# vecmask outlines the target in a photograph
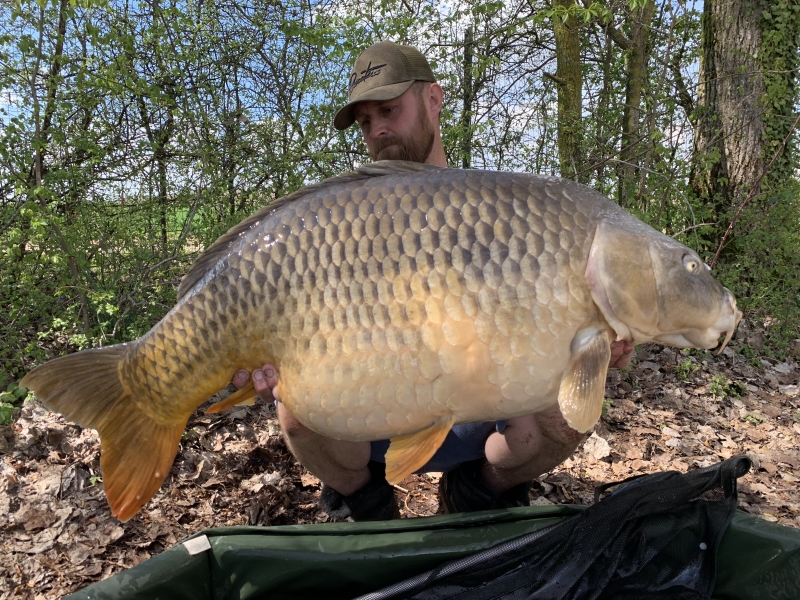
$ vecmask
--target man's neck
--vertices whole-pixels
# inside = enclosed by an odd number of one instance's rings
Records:
[[[448,165],[446,155],[444,151],[443,145],[439,131],[437,130],[435,134],[434,142],[431,151],[426,160],[425,164],[448,168]]]

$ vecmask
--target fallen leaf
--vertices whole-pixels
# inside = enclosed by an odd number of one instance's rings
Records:
[[[201,487],[207,489],[213,486],[218,485],[224,484],[225,480],[221,478],[216,476],[212,476],[206,481],[201,484]]]
[[[658,436],[662,433],[658,430],[653,428],[643,427],[631,427],[631,432],[635,435],[639,436],[644,435],[654,435]]]
[[[652,457],[651,462],[657,466],[661,467],[669,465],[673,457],[670,453],[664,453],[658,454]]]
[[[531,501],[531,506],[550,506],[555,504],[543,496],[539,496]]]
[[[772,491],[765,485],[761,483],[757,482],[749,485],[749,487],[752,491],[757,492],[763,494],[768,494]]]
[[[18,522],[22,523],[23,526],[27,532],[35,530],[42,529],[51,525],[56,521],[58,517],[52,511],[39,509],[39,508],[28,507],[18,518]]]
[[[320,480],[310,473],[304,471],[300,477],[302,486],[309,487],[320,485]]]
[[[776,465],[770,462],[766,461],[761,461],[760,466],[762,468],[766,471],[771,475],[773,475],[779,471]]]
[[[659,371],[661,367],[661,365],[657,363],[650,361],[644,361],[638,364],[641,368],[655,371]]]
[[[599,460],[608,456],[611,454],[611,449],[608,441],[593,432],[589,439],[584,444],[583,451],[588,454]]]

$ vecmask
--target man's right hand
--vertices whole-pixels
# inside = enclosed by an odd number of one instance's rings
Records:
[[[276,389],[278,384],[279,376],[277,368],[270,363],[266,363],[260,368],[255,370],[252,374],[254,387],[258,395],[266,402],[276,402],[280,400]],[[248,371],[241,369],[234,376],[232,382],[240,389],[246,386],[251,376]]]

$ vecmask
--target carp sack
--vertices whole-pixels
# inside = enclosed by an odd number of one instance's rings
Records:
[[[536,412],[557,403],[570,426],[584,433],[600,418],[611,341],[657,342],[680,347],[713,348],[724,333],[726,344],[741,317],[732,294],[713,279],[697,253],[644,224],[597,192],[573,182],[552,177],[440,168],[413,163],[384,161],[305,188],[257,212],[222,236],[197,260],[180,285],[177,305],[144,336],[133,342],[85,351],[52,360],[30,372],[20,383],[68,419],[99,431],[104,487],[114,516],[129,520],[159,489],[176,455],[190,413],[229,382],[238,368],[253,370],[269,360],[280,370],[279,394],[287,409],[305,425],[324,436],[356,442],[392,438],[386,457],[388,481],[396,483],[428,461],[455,423],[505,419]],[[224,409],[255,394],[250,388],[211,408]]]

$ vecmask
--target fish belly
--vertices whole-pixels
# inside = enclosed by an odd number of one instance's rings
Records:
[[[328,188],[280,208],[230,254],[230,270],[246,283],[247,291],[239,290],[241,305],[265,305],[250,326],[264,335],[253,346],[256,355],[273,358],[280,370],[280,399],[301,422],[326,436],[350,440],[368,440],[397,436],[427,427],[438,417],[454,416],[459,423],[532,414],[555,403],[561,376],[570,356],[569,345],[577,329],[597,315],[583,276],[594,223],[552,182],[505,174],[457,171],[433,171],[410,177],[385,177]]]

